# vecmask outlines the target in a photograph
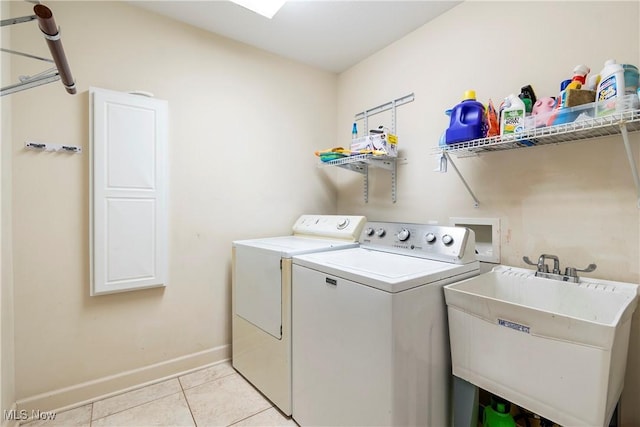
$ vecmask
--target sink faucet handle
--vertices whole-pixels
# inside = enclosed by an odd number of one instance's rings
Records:
[[[567,267],[565,270],[565,275],[568,276],[573,277],[577,277],[577,272],[593,272],[597,267],[597,265],[592,263],[588,265],[585,269],[579,269],[572,267]]]
[[[548,267],[545,265],[543,255],[539,258],[537,263],[532,262],[529,258],[528,256],[523,256],[523,261],[527,264],[538,267],[537,268],[537,272],[548,272]]]

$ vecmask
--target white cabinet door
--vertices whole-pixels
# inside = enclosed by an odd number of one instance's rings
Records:
[[[168,276],[167,255],[167,134],[168,106],[166,101],[146,97],[94,88],[90,88],[91,144],[91,197],[90,208],[91,238],[91,295],[96,295],[166,285]]]

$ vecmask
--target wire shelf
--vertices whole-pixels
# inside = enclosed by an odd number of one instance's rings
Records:
[[[360,173],[366,173],[368,166],[383,168],[388,170],[392,170],[397,158],[382,155],[364,154],[360,154],[358,155],[353,155],[325,162],[320,162],[317,166],[322,167],[336,166],[351,170]]]
[[[516,134],[478,139],[450,145],[437,147],[434,151],[439,153],[444,152],[452,153],[457,157],[469,157],[488,152],[522,148],[530,148],[538,146],[583,140],[621,134],[620,124],[625,124],[629,132],[640,131],[640,109],[635,109],[612,114],[607,116],[591,118],[581,121],[547,127],[532,129]]]

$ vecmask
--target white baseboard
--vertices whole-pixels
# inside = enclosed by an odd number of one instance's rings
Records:
[[[231,359],[231,345],[225,345],[124,372],[37,395],[22,399],[17,401],[17,410],[25,410],[29,413],[34,410],[59,412],[87,404],[148,385],[174,378],[205,367]],[[11,425],[5,427],[15,427]]]

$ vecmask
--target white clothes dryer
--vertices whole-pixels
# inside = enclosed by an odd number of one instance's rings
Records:
[[[291,261],[293,255],[357,247],[357,240],[366,221],[362,216],[302,215],[293,226],[293,235],[258,239],[233,241],[232,250],[232,366],[259,390],[285,414],[291,415]]]
[[[300,426],[375,426],[447,426],[451,424],[451,371],[446,308],[442,286],[479,274],[479,264],[475,257],[475,237],[473,231],[465,228],[415,224],[370,222],[363,228],[359,247],[329,252],[293,256],[292,298],[293,417]]]

